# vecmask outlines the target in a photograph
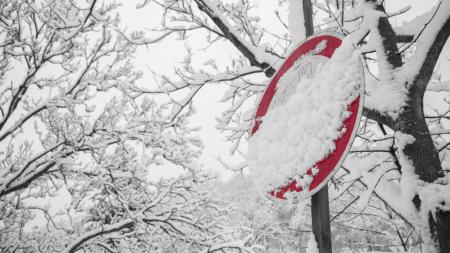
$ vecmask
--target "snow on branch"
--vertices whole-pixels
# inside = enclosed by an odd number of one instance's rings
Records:
[[[98,236],[101,235],[114,232],[133,225],[133,220],[131,219],[127,219],[123,221],[112,225],[101,226],[101,227],[88,232],[79,237],[75,240],[69,245],[68,245],[64,251],[64,253],[72,253],[76,252],[81,245],[89,240]]]
[[[411,59],[405,64],[397,75],[398,77],[408,81],[413,86],[417,86],[423,92],[428,84],[438,59],[445,44],[450,34],[450,1],[441,1],[435,8],[434,17],[427,23],[427,27],[423,30],[421,35],[416,39],[417,47],[415,52]]]
[[[220,30],[223,34],[223,36],[229,40],[250,62],[251,66],[256,66],[264,70],[264,71],[268,77],[274,75],[275,69],[271,65],[277,60],[272,55],[267,53],[266,51],[270,52],[270,50],[260,46],[254,44],[241,37],[234,26],[228,22],[228,20],[222,14],[220,8],[223,8],[219,0],[195,0],[198,7],[202,12],[206,13]]]
[[[303,0],[289,0],[288,21],[288,25],[294,45],[298,44],[299,43],[306,38],[306,34],[305,21],[303,13]]]
[[[263,72],[260,68],[254,67],[242,67],[235,71],[230,71],[230,70],[223,72],[214,74],[203,71],[197,71],[188,66],[185,71],[177,69],[176,73],[180,80],[174,81],[166,77],[162,77],[162,83],[158,89],[149,90],[139,87],[132,87],[131,94],[135,94],[136,97],[148,94],[167,94],[170,96],[173,103],[172,111],[167,121],[172,122],[183,110],[189,106],[196,95],[205,85],[223,82],[236,82],[248,76],[249,76]],[[177,99],[171,97],[171,93],[186,91],[188,93]]]

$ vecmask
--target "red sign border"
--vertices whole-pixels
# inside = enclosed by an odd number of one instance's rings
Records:
[[[320,183],[312,190],[298,192],[297,200],[301,201],[309,198],[316,193],[326,185],[330,180],[337,172],[345,160],[356,137],[360,124],[364,106],[365,90],[365,66],[364,61],[361,55],[361,72],[363,81],[360,86],[359,103],[359,108],[358,106],[356,121],[348,143],[343,153],[338,161],[335,166],[324,180]],[[269,85],[275,78],[279,78],[277,75],[280,70],[288,58],[302,45],[306,42],[312,39],[322,36],[334,36],[338,38],[342,41],[346,36],[337,32],[332,32],[328,31],[326,32],[320,32],[308,37],[296,45],[289,53],[285,60],[276,71],[272,78],[268,81]],[[256,123],[256,116],[257,112],[266,91],[265,89],[258,102],[258,107],[255,111],[253,118],[254,121],[249,131],[251,137],[254,128]],[[288,201],[286,199],[282,199],[274,196],[268,192],[262,195],[273,201],[281,203],[285,203]]]

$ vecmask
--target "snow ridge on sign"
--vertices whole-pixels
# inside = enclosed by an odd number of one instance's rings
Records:
[[[358,97],[363,80],[362,67],[359,53],[355,52],[352,43],[345,40],[335,52],[330,60],[322,64],[317,65],[315,74],[310,78],[306,75],[301,74],[302,68],[292,68],[284,75],[289,77],[301,75],[301,79],[290,78],[280,79],[276,90],[288,89],[294,92],[290,95],[288,100],[271,107],[262,119],[262,123],[249,141],[247,159],[252,175],[259,186],[269,191],[273,191],[295,179],[299,187],[307,189],[312,180],[312,176],[306,174],[309,169],[313,168],[313,172],[318,173],[317,168],[312,167],[317,163],[335,150],[335,141],[346,131],[342,122],[352,114],[348,110],[350,104]],[[294,84],[295,89],[282,88]],[[295,80],[295,84],[289,83],[290,80]]]

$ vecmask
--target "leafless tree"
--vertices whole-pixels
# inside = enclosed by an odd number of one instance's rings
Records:
[[[170,110],[178,104],[157,104],[153,96],[144,92],[137,82],[142,73],[134,69],[132,61],[137,47],[117,32],[119,19],[115,14],[116,4],[97,1],[67,1],[45,0],[39,1],[8,0],[0,2],[0,244],[0,252],[155,252],[182,250],[213,252],[224,250],[254,252],[261,248],[258,244],[240,238],[250,238],[248,232],[239,233],[240,228],[231,229],[227,226],[225,205],[210,193],[210,178],[200,173],[196,161],[203,145],[195,135],[196,129],[189,126],[190,111],[183,110],[171,118]],[[169,163],[184,169],[186,173],[178,178],[156,182],[149,179],[149,167],[164,166]],[[63,198],[68,204],[56,213],[47,203],[52,198]],[[33,228],[29,224],[37,219],[45,222]]]

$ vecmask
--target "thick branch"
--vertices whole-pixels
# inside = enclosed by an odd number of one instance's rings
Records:
[[[401,77],[405,78],[409,89],[408,100],[397,120],[395,130],[411,135],[415,138],[415,142],[411,144],[406,145],[404,149],[405,154],[412,162],[416,173],[420,179],[426,182],[433,182],[444,174],[438,153],[433,143],[425,118],[423,110],[423,98],[425,91],[442,50],[450,34],[450,5],[449,1],[443,1],[438,6],[433,18],[423,33],[418,41],[418,47],[414,56],[404,67],[400,73]]]
[[[13,96],[9,104],[9,106],[6,114],[0,123],[0,130],[3,129],[3,128],[15,111],[19,103],[22,99],[24,95],[29,87],[29,83],[30,81],[35,75],[39,68],[40,67],[37,67],[25,78]]]
[[[426,40],[430,40],[434,40],[433,41],[427,50],[423,52],[426,56],[413,82],[413,86],[417,86],[422,94],[423,95],[432,75],[437,62],[444,46],[450,35],[450,15],[448,15],[445,22],[439,30],[437,34],[434,39],[429,37],[424,34]],[[442,8],[447,8],[449,4],[442,6]],[[430,29],[434,29],[431,26]]]
[[[25,116],[18,120],[14,125],[4,132],[5,133],[0,134],[0,142],[4,140],[6,137],[10,135],[15,131],[21,127],[30,119],[34,116],[36,115],[43,110],[47,108],[47,105],[44,105],[37,108],[33,111],[29,113]]]
[[[382,46],[387,58],[387,62],[392,65],[393,69],[402,66],[402,60],[397,47],[396,41],[391,38],[396,38],[395,32],[389,22],[388,17],[379,17],[378,28],[379,34],[382,39]],[[377,10],[381,11],[385,13],[384,7],[381,5],[377,7]]]
[[[63,253],[73,253],[84,243],[97,236],[114,232],[119,231],[124,228],[126,228],[132,226],[134,222],[132,219],[127,219],[123,221],[112,225],[103,226],[86,233],[79,237],[68,246],[66,248]]]
[[[264,70],[267,77],[271,76],[275,73],[275,69],[271,67],[269,63],[258,60],[257,57],[242,40],[242,39],[237,37],[230,29],[225,23],[225,21],[218,16],[208,7],[207,3],[203,0],[195,0],[199,9],[208,15],[218,28],[223,32],[223,36],[227,38],[250,62],[250,65],[259,67]]]
[[[394,121],[391,117],[381,113],[377,111],[372,109],[364,108],[363,113],[363,115],[369,119],[376,121],[380,123],[389,127],[389,128],[394,129]]]
[[[16,183],[12,184],[12,186],[4,189],[4,190],[0,192],[0,197],[5,196],[9,194],[26,188],[34,181],[38,178],[43,175],[50,169],[57,164],[56,163],[55,161],[51,161],[47,163],[42,167],[38,169],[37,168],[31,173],[27,175]]]
[[[411,42],[414,38],[414,36],[412,35],[396,35],[396,42],[399,43],[407,43]]]

